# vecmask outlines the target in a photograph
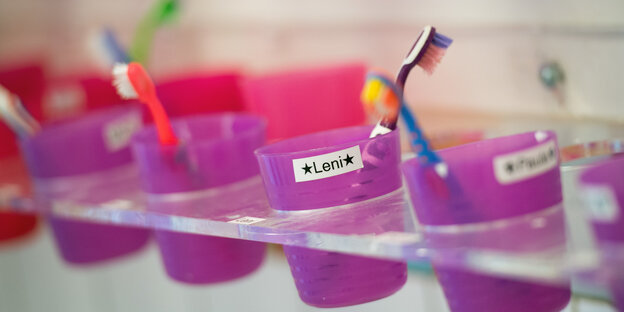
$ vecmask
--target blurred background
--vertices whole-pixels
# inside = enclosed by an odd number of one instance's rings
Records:
[[[428,108],[491,113],[587,116],[621,120],[624,108],[621,104],[624,98],[617,86],[624,77],[622,58],[624,47],[622,36],[624,3],[616,0],[582,1],[551,0],[547,1],[496,1],[478,0],[461,3],[453,1],[333,1],[325,0],[306,2],[255,0],[217,1],[183,0],[177,21],[158,31],[148,65],[152,74],[157,77],[199,67],[214,68],[236,67],[254,73],[356,60],[391,71],[396,70],[423,25],[432,24],[456,41],[432,80],[423,75],[413,75],[407,90],[412,105]],[[151,5],[152,1],[38,0],[6,1],[0,3],[0,57],[3,63],[30,58],[43,59],[51,75],[93,69],[93,57],[89,47],[89,37],[105,25],[116,32],[122,44],[128,45],[139,20]],[[566,105],[559,105],[555,96],[540,82],[539,71],[542,64],[556,61],[566,74]]]
[[[466,129],[501,134],[537,127],[574,128],[561,138],[567,144],[619,134],[624,117],[624,94],[619,89],[624,77],[624,2],[618,0],[470,1],[346,0],[342,1],[230,0],[181,0],[178,18],[157,31],[146,66],[158,83],[190,71],[239,71],[245,75],[256,76],[288,70],[360,62],[394,72],[423,26],[431,23],[455,41],[433,76],[413,72],[406,89],[407,102],[420,114],[423,125],[432,133]],[[43,225],[28,236],[0,247],[0,311],[247,311],[313,311],[298,299],[286,261],[276,247],[272,247],[269,257],[259,271],[241,280],[214,286],[192,287],[170,282],[162,270],[156,247],[153,243],[141,251],[93,268],[68,266],[58,257],[47,227]],[[123,46],[129,46],[139,21],[154,2],[149,0],[54,0],[0,0],[0,69],[34,63],[42,64],[47,81],[58,83],[65,77],[87,74],[109,78],[110,68],[101,63],[92,43],[103,27],[111,28]],[[446,311],[444,297],[434,278],[426,268],[411,272],[407,286],[390,298],[357,307],[357,311]],[[59,108],[53,92],[46,91],[39,119],[54,119],[86,110],[82,106]],[[571,305],[582,311],[613,311],[600,300],[575,298]],[[60,95],[65,100],[77,94],[66,92]],[[337,309],[350,312],[354,308]]]

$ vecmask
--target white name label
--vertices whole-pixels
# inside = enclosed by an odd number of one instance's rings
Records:
[[[520,151],[508,154],[496,156],[493,161],[494,171],[497,181],[502,184],[509,184],[528,179],[539,175],[557,166],[558,158],[555,141],[551,140],[537,146]]]
[[[108,123],[103,130],[103,137],[108,150],[111,152],[115,152],[124,148],[129,144],[134,133],[141,129],[142,124],[140,115],[134,113],[123,116]]]
[[[582,196],[588,216],[593,220],[601,222],[614,222],[619,216],[619,210],[616,197],[608,186],[597,186],[593,187],[588,187],[583,189]]]
[[[263,221],[266,219],[253,217],[245,216],[247,217],[242,217],[234,220],[228,221],[228,223],[241,224],[248,225]]]
[[[356,146],[338,151],[311,157],[296,159],[292,159],[295,181],[298,182],[302,182],[316,180],[343,174],[363,168],[362,158],[359,146]]]

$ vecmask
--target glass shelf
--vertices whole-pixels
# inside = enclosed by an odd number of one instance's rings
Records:
[[[551,283],[566,283],[572,277],[603,285],[616,273],[617,264],[624,260],[624,246],[610,246],[600,250],[592,244],[578,243],[567,237],[565,227],[584,220],[570,220],[566,206],[565,218],[563,204],[534,214],[506,220],[465,226],[422,227],[416,221],[404,190],[400,189],[379,198],[342,206],[307,211],[281,212],[270,209],[259,176],[237,183],[201,192],[171,195],[148,196],[141,192],[135,168],[125,168],[118,172],[109,172],[96,179],[60,179],[54,183],[68,188],[55,190],[53,196],[42,197],[33,195],[31,183],[39,190],[48,190],[49,186],[29,181],[23,163],[17,158],[0,162],[0,209],[24,213],[37,213],[95,222],[142,227],[306,247],[382,258],[432,262],[434,266],[455,266],[478,272],[517,279],[536,280]],[[582,157],[594,156],[599,152],[604,152],[604,144],[586,145]],[[621,146],[615,140],[607,146]],[[622,150],[617,148],[611,148],[610,153]]]

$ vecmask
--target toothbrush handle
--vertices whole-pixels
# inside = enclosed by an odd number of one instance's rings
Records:
[[[154,118],[154,122],[156,126],[158,137],[160,142],[165,145],[178,145],[178,140],[174,133],[169,119],[158,97],[154,95],[149,97],[146,101],[153,113]]]
[[[401,106],[401,115],[406,126],[409,132],[410,136],[411,145],[418,157],[425,157],[428,163],[436,163],[442,161],[439,157],[430,147],[428,141],[424,136],[421,129],[416,120],[414,116],[404,102],[403,102]]]

